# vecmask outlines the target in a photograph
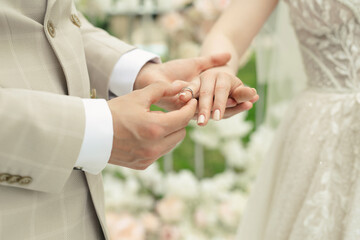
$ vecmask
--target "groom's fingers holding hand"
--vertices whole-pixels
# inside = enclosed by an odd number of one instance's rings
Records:
[[[247,101],[248,102],[243,102],[234,107],[230,108],[227,108],[225,111],[223,118],[229,118],[239,113],[250,110],[253,106],[253,104],[251,102]]]
[[[243,102],[249,101],[254,99],[255,101],[257,94],[257,93],[256,89],[243,86],[239,86],[232,92],[230,96],[239,104]]]
[[[155,103],[159,101],[160,99],[164,97],[168,97],[176,95],[177,93],[181,91],[182,85],[177,82],[175,82],[172,84],[164,82],[155,82],[144,88],[140,90],[138,90],[138,94],[140,94],[139,99],[143,100],[146,105],[145,107],[150,107],[150,105]]]

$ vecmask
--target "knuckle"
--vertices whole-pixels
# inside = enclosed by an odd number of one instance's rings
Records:
[[[203,89],[201,89],[199,93],[200,95],[200,96],[204,97],[205,95],[205,97],[212,96],[213,95],[212,91]]]
[[[164,131],[162,127],[156,124],[152,123],[150,124],[148,124],[140,128],[139,132],[139,136],[143,139],[148,140],[154,140],[158,139],[162,136]]]
[[[159,154],[158,150],[154,148],[144,148],[142,151],[142,156],[143,158],[151,161],[152,160],[156,158]]]
[[[215,86],[216,91],[228,91],[230,88],[229,84],[225,83],[221,82],[223,83],[217,83],[216,88]]]
[[[214,71],[211,69],[208,70],[204,72],[200,75],[201,80],[203,81],[213,76],[214,75]]]

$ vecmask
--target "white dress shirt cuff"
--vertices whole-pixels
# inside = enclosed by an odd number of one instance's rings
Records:
[[[112,74],[110,78],[109,88],[112,93],[118,96],[121,96],[129,93],[133,91],[133,87],[137,76],[141,69],[147,62],[151,61],[157,63],[161,62],[160,58],[156,55],[152,53],[139,49],[134,49],[122,55],[115,65]]]
[[[75,167],[92,174],[97,174],[101,172],[106,166],[110,158],[112,148],[113,140],[113,124],[111,112],[107,103],[105,99],[83,99],[83,103],[85,108],[85,118],[86,120],[84,137],[79,156],[76,162]]]

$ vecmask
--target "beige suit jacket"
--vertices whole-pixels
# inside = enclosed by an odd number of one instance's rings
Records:
[[[113,67],[121,55],[133,48],[89,24],[76,10],[71,0],[0,0],[0,240],[47,239],[102,239],[106,237],[102,180],[100,175],[96,176],[73,169],[79,153],[84,135],[85,121],[84,109],[81,98],[89,98],[90,89],[96,88],[98,97],[107,98],[109,80]]]

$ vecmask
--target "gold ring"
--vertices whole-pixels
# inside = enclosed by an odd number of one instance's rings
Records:
[[[188,87],[183,87],[185,88],[182,88],[180,92],[188,91],[192,94],[192,98],[195,98],[194,93],[192,89]]]

